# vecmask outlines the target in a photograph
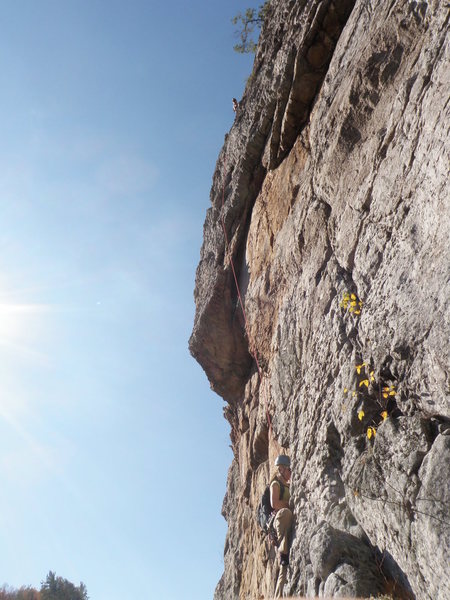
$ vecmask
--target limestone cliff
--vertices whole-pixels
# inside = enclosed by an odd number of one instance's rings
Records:
[[[234,454],[222,511],[228,523],[224,573],[215,593],[216,600],[253,599],[271,596],[277,568],[274,552],[257,529],[255,510],[274,456],[283,448],[293,460],[292,500],[295,522],[287,593],[314,596],[372,596],[388,592],[403,599],[446,600],[450,597],[450,547],[449,264],[449,98],[450,80],[448,32],[449,1],[441,0],[272,0],[260,38],[253,70],[232,127],[216,164],[195,291],[197,312],[189,349],[205,370],[213,389],[226,400]],[[248,319],[247,333],[230,265],[234,264]],[[222,218],[230,244],[226,249]],[[267,410],[273,427],[269,432]]]

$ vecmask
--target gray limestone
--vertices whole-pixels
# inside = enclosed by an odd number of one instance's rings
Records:
[[[274,456],[282,447],[293,460],[292,501],[295,523],[287,588],[288,593],[353,598],[387,593],[419,600],[450,599],[450,414],[449,391],[450,287],[449,100],[450,80],[448,22],[450,4],[444,1],[380,0],[273,0],[259,43],[254,67],[235,122],[226,139],[216,167],[195,288],[196,316],[189,348],[205,370],[212,386],[226,401],[234,454],[222,513],[228,521],[224,574],[216,591],[215,600],[260,598],[272,594],[277,568],[276,556],[258,531],[254,513]],[[232,256],[245,304],[248,327],[239,308],[230,262]],[[255,349],[263,380],[251,355]],[[231,244],[226,252],[223,223]]]

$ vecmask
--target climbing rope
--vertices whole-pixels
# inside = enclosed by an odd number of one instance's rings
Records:
[[[256,346],[252,338],[240,288],[229,241],[225,223],[225,213],[224,209],[225,199],[226,158],[225,155],[224,161],[222,193],[221,220],[224,235],[225,245],[225,258],[228,258],[231,268],[237,293],[238,299],[243,315],[245,332],[248,340],[249,347],[249,351],[255,362],[258,372],[260,387],[261,388],[264,376],[260,364],[257,353]],[[272,434],[272,424],[268,406],[267,397],[265,400],[265,405],[266,415],[268,423],[269,433]]]

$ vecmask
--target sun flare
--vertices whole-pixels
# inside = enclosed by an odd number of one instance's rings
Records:
[[[43,356],[40,350],[40,341],[42,338],[44,326],[44,322],[42,318],[43,313],[48,313],[50,309],[49,305],[26,303],[11,303],[0,302],[0,355],[7,356],[10,354],[18,354],[28,358],[37,358],[41,361]]]

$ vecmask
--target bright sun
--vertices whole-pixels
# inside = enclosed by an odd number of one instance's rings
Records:
[[[45,305],[33,304],[7,303],[0,303],[0,355],[7,355],[12,353],[22,355],[23,357],[42,356],[39,348],[42,338],[44,322],[41,316],[43,312],[48,312],[49,307]]]

